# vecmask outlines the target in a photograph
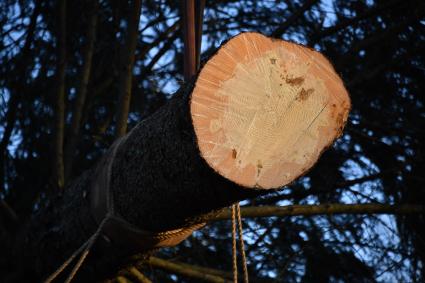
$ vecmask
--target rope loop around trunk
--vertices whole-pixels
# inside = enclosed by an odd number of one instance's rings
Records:
[[[114,208],[113,197],[110,186],[112,167],[114,159],[119,147],[124,144],[128,137],[134,131],[132,130],[123,137],[116,140],[107,153],[98,164],[95,173],[95,177],[92,183],[90,197],[92,214],[99,225],[96,230],[83,245],[79,248],[68,258],[64,261],[62,265],[45,280],[45,283],[50,283],[69,266],[72,261],[79,255],[81,256],[64,282],[70,283],[84,262],[94,244],[101,234],[109,239],[114,244],[118,244],[129,249],[134,249],[135,252],[150,250],[163,247],[171,247],[177,245],[192,234],[192,232],[203,227],[206,223],[201,223],[168,231],[154,232],[140,229],[126,220],[117,213]]]

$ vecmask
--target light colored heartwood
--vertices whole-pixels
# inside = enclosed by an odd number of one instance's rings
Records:
[[[273,40],[257,33],[243,33],[226,43],[201,71],[192,95],[191,112],[199,147],[202,155],[209,165],[222,175],[235,182],[248,187],[269,188],[277,188],[289,183],[313,166],[320,154],[341,132],[350,108],[350,100],[342,82],[326,58],[317,52],[302,46],[279,40]]]

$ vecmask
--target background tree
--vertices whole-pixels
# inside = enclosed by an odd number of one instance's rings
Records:
[[[172,96],[183,80],[182,37],[180,26],[180,4],[175,1],[142,1],[140,19],[137,1],[7,1],[0,2],[0,134],[0,194],[1,200],[0,229],[0,274],[5,277],[15,268],[10,260],[13,243],[20,226],[42,207],[48,205],[49,193],[61,187],[57,171],[52,177],[50,168],[55,168],[58,161],[58,109],[63,112],[63,178],[66,185],[93,165],[113,142],[119,118],[116,106],[120,96],[131,96],[129,107],[129,128],[147,117]],[[224,40],[242,31],[252,30],[308,45],[326,53],[342,76],[351,95],[353,107],[345,134],[332,149],[328,151],[310,173],[284,190],[256,200],[243,202],[245,206],[312,205],[334,203],[413,204],[422,205],[425,197],[423,144],[425,124],[424,97],[425,4],[421,1],[306,1],[206,1],[203,42],[203,54],[208,54]],[[325,215],[300,215],[247,218],[244,222],[249,272],[257,281],[310,282],[421,282],[425,278],[424,213],[387,215],[357,214],[326,215],[333,210],[330,206],[322,211]],[[135,281],[140,280],[140,271],[156,282],[199,282],[192,276],[174,275],[169,260],[186,270],[194,270],[227,279],[228,274],[216,270],[231,270],[230,221],[217,221],[203,229],[177,247],[161,250],[157,256],[170,260],[151,259],[149,263],[120,271],[120,275]],[[62,88],[64,108],[56,107]],[[134,63],[128,51],[134,49]],[[124,74],[132,69],[132,79]]]

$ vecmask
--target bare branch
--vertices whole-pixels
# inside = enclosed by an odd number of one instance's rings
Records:
[[[97,23],[97,0],[94,0],[94,8],[89,21],[86,39],[87,41],[86,47],[84,53],[84,61],[81,73],[81,80],[77,91],[75,104],[72,119],[68,142],[65,148],[65,154],[64,158],[65,168],[65,179],[68,179],[72,171],[73,159],[79,135],[85,102],[86,100],[87,89],[91,71],[93,53]]]
[[[133,0],[131,6],[132,13],[128,23],[128,29],[126,37],[125,47],[122,54],[122,65],[120,69],[119,82],[119,97],[117,113],[115,137],[121,137],[127,132],[127,122],[130,104],[132,83],[133,68],[138,35],[138,28],[141,9],[141,0]]]
[[[394,1],[390,1],[383,5],[378,6],[374,8],[368,10],[364,13],[356,17],[346,19],[342,21],[338,24],[328,28],[316,33],[313,38],[311,42],[316,42],[337,32],[357,23],[362,20],[378,15],[380,13],[396,6],[403,3],[403,1],[396,0]]]
[[[6,124],[4,125],[4,129],[0,144],[0,191],[2,191],[5,182],[4,177],[4,168],[7,156],[6,152],[13,130],[15,126],[17,110],[19,102],[20,95],[22,92],[22,82],[17,83],[18,90],[12,94],[8,102],[7,111],[6,116]],[[18,59],[17,65],[14,70],[20,70],[24,65],[24,73],[20,76],[16,76],[18,77],[18,81],[22,78],[26,78],[28,70],[28,60],[30,55],[30,51],[31,45],[33,41],[36,25],[36,21],[38,16],[40,12],[41,1],[36,1],[34,10],[31,16],[30,22],[27,29],[25,41],[24,45],[21,51],[21,55]]]
[[[321,204],[319,205],[300,205],[278,206],[243,207],[241,209],[241,215],[245,218],[268,217],[275,216],[279,217],[290,216],[308,216],[325,214],[323,215],[342,214],[419,214],[425,212],[425,206],[412,204],[395,205],[379,204]],[[216,216],[212,221],[226,220],[231,219],[231,214],[229,209],[226,209]]]
[[[309,9],[315,4],[317,3],[317,0],[308,0],[305,4],[296,11],[281,25],[272,33],[272,36],[276,37],[280,37],[291,25]]]
[[[177,34],[176,32],[173,36],[169,37],[162,47],[162,48],[158,50],[158,51],[153,57],[149,63],[143,70],[141,74],[144,75],[150,71],[151,71],[154,66],[165,53],[170,50],[170,48],[176,39],[177,38]]]
[[[172,262],[155,257],[150,257],[148,262],[151,266],[182,275],[188,277],[202,280],[206,282],[220,283],[231,282],[231,281],[226,279],[221,276],[205,273],[206,270],[198,267],[186,264],[183,265],[178,263]],[[220,272],[216,270],[215,273],[217,274]],[[223,276],[228,274],[222,274]]]
[[[120,283],[130,283],[133,281],[128,280],[126,277],[122,276],[118,276],[116,279],[117,282]]]
[[[59,21],[58,42],[57,46],[58,50],[57,67],[57,89],[55,111],[55,127],[54,150],[53,167],[54,185],[60,188],[64,188],[64,166],[63,153],[64,135],[65,113],[65,81],[66,59],[66,0],[61,0],[59,3]]]
[[[19,223],[19,219],[16,213],[7,203],[7,202],[2,199],[0,199],[0,209],[5,216],[13,225],[17,225]]]
[[[127,273],[131,276],[138,280],[138,282],[145,283],[152,283],[152,281],[143,274],[135,267],[130,267],[126,270],[126,274]]]
[[[170,36],[177,30],[180,28],[180,22],[176,21],[174,24],[169,27],[154,40],[150,43],[145,45],[142,47],[137,55],[137,59],[143,59],[149,51],[153,48],[158,46],[161,42],[165,40]]]

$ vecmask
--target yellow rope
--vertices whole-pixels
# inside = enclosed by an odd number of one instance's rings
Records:
[[[55,271],[43,282],[46,283],[51,283],[58,275],[62,273],[69,264],[81,253],[81,255],[78,261],[66,279],[65,283],[70,283],[82,265],[86,258],[90,250],[95,242],[102,231],[104,225],[109,218],[108,214],[101,223],[98,228],[92,236],[78,249],[74,253]]]
[[[242,257],[242,263],[244,275],[244,283],[248,283],[249,281],[247,265],[245,250],[244,246],[243,233],[242,222],[241,217],[240,206],[238,202],[236,205],[236,211],[238,226],[239,235],[240,253]]]
[[[53,281],[67,266],[71,263],[76,256],[82,252],[87,245],[88,242],[85,242],[82,246],[71,255],[59,268],[55,271],[43,282],[48,283],[49,283]]]
[[[243,236],[243,232],[241,216],[240,207],[239,203],[232,205],[232,248],[233,270],[233,279],[234,283],[238,283],[237,258],[236,229],[236,225],[238,226],[239,246],[240,252],[242,259],[243,270],[244,278],[244,283],[249,283],[249,279],[247,265],[246,256],[244,246]]]
[[[233,279],[234,283],[237,283],[238,279],[237,268],[237,250],[236,245],[237,247],[236,240],[236,218],[235,205],[232,205],[232,252],[233,268]]]

